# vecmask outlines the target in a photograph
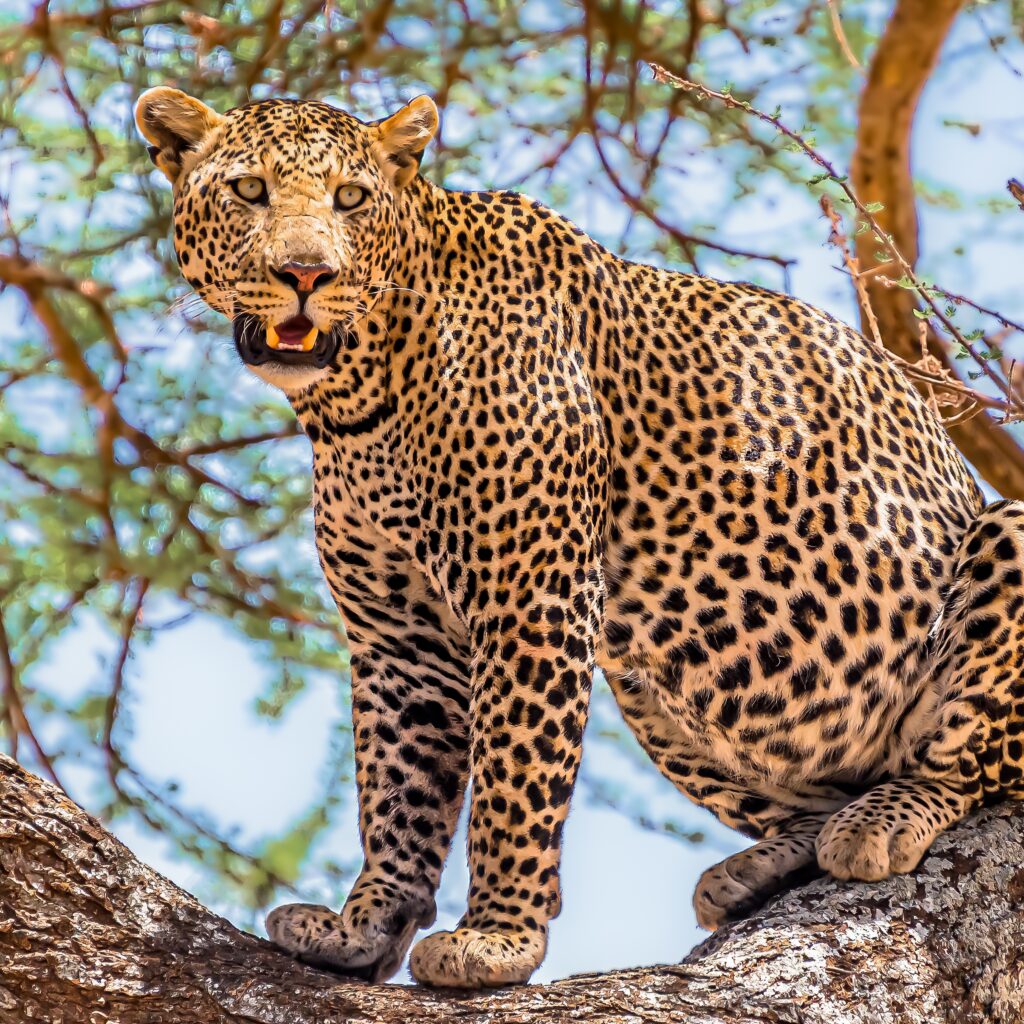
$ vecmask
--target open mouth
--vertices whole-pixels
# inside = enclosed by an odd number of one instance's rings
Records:
[[[244,314],[234,318],[233,334],[236,347],[243,361],[253,367],[272,362],[288,365],[321,368],[327,366],[337,352],[339,339],[336,331],[322,332],[304,315],[299,314],[279,324],[265,324],[258,318],[250,314]]]

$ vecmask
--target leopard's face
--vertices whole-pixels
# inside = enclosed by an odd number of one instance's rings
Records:
[[[140,98],[136,116],[155,162],[174,184],[174,246],[183,276],[209,306],[231,319],[236,347],[243,362],[263,379],[290,392],[305,389],[329,371],[341,346],[353,343],[355,324],[372,315],[379,296],[392,286],[392,274],[398,254],[400,192],[416,173],[420,156],[436,127],[436,108],[423,96],[380,124],[368,124],[322,103],[270,101],[236,109],[222,116],[175,89],[153,89]]]

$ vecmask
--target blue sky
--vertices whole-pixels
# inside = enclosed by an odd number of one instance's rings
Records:
[[[197,619],[157,638],[133,657],[127,708],[132,723],[131,756],[150,778],[178,782],[180,802],[223,824],[242,847],[285,828],[320,785],[333,723],[340,713],[337,682],[323,674],[293,703],[282,723],[268,723],[251,713],[252,702],[266,688],[269,672],[245,641],[217,623]],[[652,770],[639,770],[631,759],[589,743],[584,766],[643,794],[653,815],[673,815],[706,832],[707,840],[698,846],[640,829],[621,815],[577,797],[565,836],[563,915],[554,923],[549,956],[535,980],[553,979],[574,972],[680,959],[700,937],[689,900],[701,870],[742,847],[745,841],[690,805]],[[1022,78],[1002,60],[955,59],[926,93],[915,142],[916,171],[930,188],[940,184],[973,196],[999,193],[1010,176],[1022,176]],[[853,322],[853,298],[847,279],[832,268],[837,255],[823,244],[828,233],[811,199],[767,188],[763,203],[743,206],[743,222],[720,225],[734,243],[798,255],[792,278],[793,292]],[[966,219],[930,205],[923,208],[922,249],[925,253],[967,251],[932,268],[946,281],[970,281],[972,296],[1020,319],[1024,312],[1020,291],[1020,237],[1024,215],[991,231],[991,218],[978,217],[971,237],[964,237]],[[85,618],[52,649],[37,670],[52,688],[71,696],[102,678],[112,641]],[[199,869],[176,856],[165,841],[127,822],[115,830],[142,858],[243,925],[250,925],[246,910],[216,898]],[[462,836],[458,838],[443,882],[439,927],[451,926],[460,914],[467,880]],[[604,234],[622,215],[621,208],[596,195],[574,197],[570,213],[586,228]],[[342,863],[359,857],[353,800],[342,824],[325,842]],[[983,40],[976,18],[963,18],[946,51],[952,54]],[[722,169],[697,163],[680,202],[699,203],[704,180]],[[66,771],[72,793],[87,794],[91,786],[87,768]],[[305,898],[336,900],[314,877],[301,887]],[[977,137],[948,123],[977,123],[987,126]],[[62,724],[51,719],[42,728],[58,742]]]

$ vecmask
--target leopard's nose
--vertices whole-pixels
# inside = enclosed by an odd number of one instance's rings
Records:
[[[338,271],[325,263],[308,264],[297,262],[288,262],[279,267],[270,267],[270,273],[279,280],[293,289],[302,297],[308,296],[317,289],[331,283],[338,275]]]

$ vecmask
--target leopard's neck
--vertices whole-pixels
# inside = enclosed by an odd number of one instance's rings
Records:
[[[601,304],[607,302],[608,263],[615,258],[560,215],[514,193],[453,193],[417,179],[403,197],[401,241],[391,288],[380,294],[371,316],[362,321],[341,353],[338,370],[293,401],[301,423],[314,444],[317,486],[340,490],[361,516],[381,525],[401,519],[404,544],[418,541],[407,522],[428,523],[439,497],[473,476],[471,459],[436,456],[473,427],[471,410],[489,404],[515,387],[528,403],[533,373],[542,387],[553,362],[573,361],[578,374],[602,373]]]

